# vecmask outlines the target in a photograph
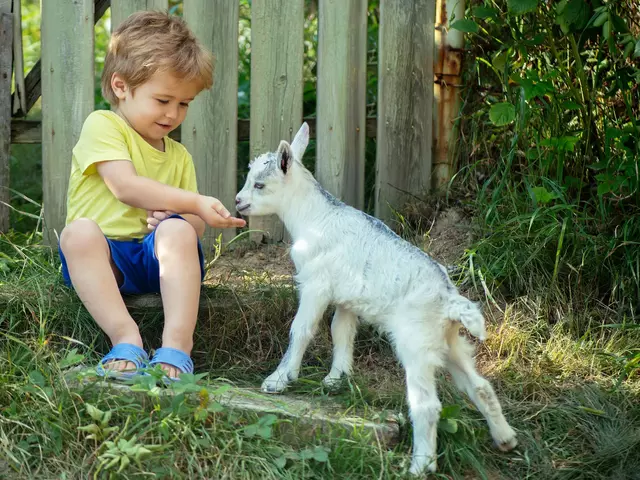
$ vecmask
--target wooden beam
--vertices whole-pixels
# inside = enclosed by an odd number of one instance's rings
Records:
[[[252,158],[264,153],[276,150],[281,139],[292,141],[302,122],[303,70],[304,45],[303,41],[304,13],[304,0],[261,0],[252,2],[251,13],[251,50],[251,100],[250,111],[251,123],[250,154]],[[273,216],[251,217],[249,223],[250,228],[264,231],[266,233],[252,235],[252,239],[259,242],[266,240],[277,242],[285,240],[285,231],[282,222]]]
[[[378,135],[377,139],[375,216],[389,222],[394,218],[393,209],[399,209],[412,195],[420,196],[429,191],[432,165],[433,113],[433,75],[435,0],[385,0],[380,7],[379,54]]]
[[[23,120],[14,118],[11,122],[11,143],[18,144],[40,144],[42,137],[40,121],[30,120]],[[250,138],[250,119],[239,119],[237,122],[237,137],[238,141],[248,141]],[[376,138],[377,124],[376,116],[366,117],[366,138]],[[307,117],[302,120],[307,122],[310,128],[310,138],[314,139],[317,138],[316,117]],[[177,141],[181,142],[181,126],[170,134],[170,137]]]
[[[200,193],[218,198],[233,215],[237,190],[237,149],[238,109],[237,105],[238,77],[237,71],[238,61],[239,3],[226,0],[191,0],[184,3],[183,15],[191,29],[204,46],[213,52],[215,58],[214,83],[210,90],[202,93],[192,102],[182,128],[182,142],[194,158]],[[207,254],[213,250],[217,238],[221,233],[224,243],[232,240],[237,234],[236,228],[220,229],[207,228],[202,242]]]
[[[13,13],[13,51],[14,77],[15,89],[12,100],[12,115],[26,110],[26,94],[24,68],[22,36],[21,19],[21,0],[13,0],[12,15]]]
[[[319,0],[318,62],[318,92],[317,101],[318,135],[315,174],[321,185],[334,195],[346,203],[360,209],[364,207],[366,88],[367,32],[367,0]]]
[[[25,80],[26,100],[26,111],[19,110],[14,116],[18,117],[25,116],[31,109],[41,95],[41,60],[38,60],[27,75]],[[95,0],[94,9],[94,25],[104,14],[110,5],[110,0]]]
[[[10,154],[11,136],[10,131],[11,109],[11,93],[13,42],[13,20],[10,3],[1,3],[0,8],[0,234],[9,231],[9,210],[8,206],[10,198],[9,184],[10,180]]]
[[[66,220],[66,197],[73,147],[77,142],[85,119],[94,108],[94,0],[47,0],[42,7],[42,126],[44,233],[44,242],[55,249]]]

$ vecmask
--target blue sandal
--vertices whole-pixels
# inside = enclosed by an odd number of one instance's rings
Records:
[[[142,348],[136,345],[127,343],[122,343],[114,346],[107,355],[103,357],[96,368],[96,371],[99,376],[120,380],[126,380],[140,374],[139,370],[147,367],[148,355]],[[109,360],[118,361],[127,361],[133,363],[136,367],[134,371],[126,371],[107,369],[104,368],[104,364]]]
[[[165,364],[173,366],[180,370],[183,373],[193,373],[194,369],[193,361],[191,359],[186,353],[180,350],[169,347],[163,347],[156,350],[154,355],[149,364],[151,366],[158,364]],[[173,382],[179,380],[179,378],[166,376],[164,378],[166,384],[166,379]]]

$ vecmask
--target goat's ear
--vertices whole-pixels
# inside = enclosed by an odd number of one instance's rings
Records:
[[[280,143],[276,153],[279,164],[282,171],[286,175],[289,170],[294,159],[292,149],[288,142],[282,140]]]
[[[301,161],[308,144],[309,138],[309,128],[308,123],[304,122],[296,134],[291,145],[292,150],[294,155],[297,160]]]

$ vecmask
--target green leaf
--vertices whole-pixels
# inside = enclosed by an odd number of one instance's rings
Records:
[[[606,11],[602,11],[597,17],[594,21],[593,24],[594,27],[601,27],[607,19],[608,17],[608,12]]]
[[[65,358],[61,360],[59,364],[60,368],[64,368],[80,363],[84,359],[83,355],[77,353],[77,347],[68,352]]]
[[[558,197],[556,193],[550,192],[544,187],[535,187],[532,189],[536,202],[545,205]]]
[[[574,101],[566,101],[561,103],[561,105],[562,109],[567,110],[578,110],[580,109],[580,105]]]
[[[439,428],[449,433],[456,433],[458,429],[458,426],[457,421],[449,418],[445,419],[441,419],[439,422]]]
[[[454,22],[449,28],[457,30],[467,33],[477,33],[479,29],[478,25],[475,21],[468,19],[462,19]]]
[[[329,451],[330,450],[325,447],[321,447],[319,446],[314,449],[313,456],[313,458],[317,461],[322,463],[327,462],[329,458],[328,455]]]
[[[533,11],[537,8],[538,4],[538,0],[508,0],[507,3],[509,12],[515,15],[522,15]]]
[[[516,115],[515,110],[515,106],[507,102],[503,102],[492,105],[489,112],[489,116],[490,120],[494,125],[499,126],[503,126],[512,123],[515,119]]]
[[[584,0],[570,0],[561,14],[567,24],[575,30],[580,30],[585,27],[589,19],[589,8]]]
[[[454,405],[448,405],[442,408],[441,415],[440,413],[440,418],[445,419],[458,417],[460,410],[460,406],[456,404],[452,404]]]
[[[274,462],[278,468],[279,467],[281,469],[285,467],[287,462],[287,460],[285,456],[280,456],[275,459]]]
[[[36,370],[29,372],[29,379],[33,384],[38,386],[40,387],[44,387],[46,383],[45,378],[42,374],[42,373]]]
[[[499,11],[494,8],[483,6],[477,6],[472,9],[473,16],[481,19],[494,18],[499,17]]]
[[[640,39],[638,39],[635,46],[634,55],[633,53],[634,58],[636,58],[640,57]]]

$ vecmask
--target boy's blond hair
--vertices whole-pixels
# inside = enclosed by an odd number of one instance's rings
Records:
[[[146,82],[157,72],[168,72],[186,81],[198,81],[202,90],[212,87],[215,59],[211,53],[203,47],[182,18],[161,12],[149,11],[141,11],[133,14],[121,23],[113,33],[110,40],[101,80],[103,97],[113,106],[117,106],[118,100],[111,87],[111,79],[114,73],[118,73],[132,90]]]

